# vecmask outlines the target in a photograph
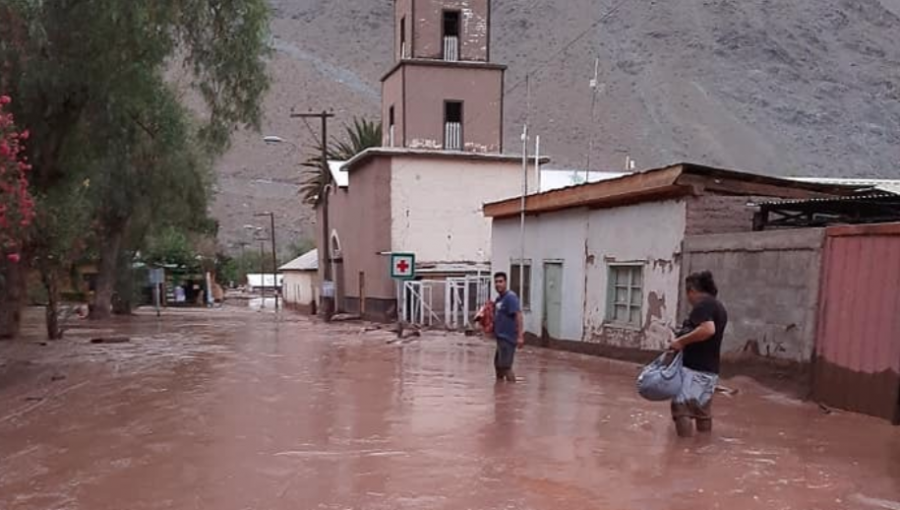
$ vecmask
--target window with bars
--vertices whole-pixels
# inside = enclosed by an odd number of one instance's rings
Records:
[[[512,263],[509,275],[509,282],[508,288],[517,294],[520,300],[520,303],[523,310],[530,310],[531,306],[531,293],[532,271],[531,263],[527,261],[524,265],[524,286],[520,286],[521,269],[522,265],[517,261]]]
[[[400,47],[401,53],[400,58],[403,59],[409,58],[408,45],[407,47],[406,24],[406,17],[403,17],[400,22]]]
[[[388,131],[389,147],[395,147],[395,108],[392,104],[389,109],[389,125]]]
[[[449,61],[455,61],[459,60],[459,46],[461,13],[458,11],[444,11],[443,16],[443,50],[444,60]]]
[[[608,292],[607,321],[612,323],[631,326],[640,327],[642,323],[643,285],[643,265],[629,264],[631,265],[609,265],[609,285]]]
[[[444,107],[444,150],[461,150],[463,146],[463,134],[462,130],[463,114],[463,103],[458,101],[446,101]]]

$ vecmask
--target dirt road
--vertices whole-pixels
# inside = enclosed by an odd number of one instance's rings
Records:
[[[406,344],[389,343],[390,335],[351,325],[325,327],[288,314],[277,323],[273,315],[234,309],[178,313],[158,321],[149,315],[95,330],[74,330],[66,342],[42,346],[36,343],[0,344],[0,509],[9,510],[347,510],[392,510],[767,509],[900,509],[900,430],[880,421],[842,413],[824,414],[819,408],[769,391],[749,381],[728,381],[741,392],[716,400],[717,428],[713,437],[678,441],[667,417],[667,406],[640,401],[634,393],[635,366],[543,350],[525,350],[519,360],[520,385],[494,385],[489,344],[453,335],[429,334]],[[89,338],[113,334],[132,335],[129,344],[93,345]]]

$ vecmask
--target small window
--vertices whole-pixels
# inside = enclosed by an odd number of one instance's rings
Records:
[[[389,147],[395,147],[395,106],[390,106],[389,110],[388,129]]]
[[[443,29],[445,37],[460,37],[460,11],[444,11],[443,16]]]
[[[454,62],[459,60],[460,20],[460,11],[445,11],[443,15],[443,56],[444,60]]]
[[[400,22],[400,41],[401,55],[401,59],[408,57],[407,43],[406,30],[406,19],[407,18],[403,17]]]
[[[463,146],[463,134],[462,130],[463,112],[463,103],[458,101],[445,101],[444,122],[444,150],[461,150]]]
[[[609,265],[609,271],[607,319],[611,323],[640,327],[642,323],[643,283],[643,265]]]
[[[521,269],[522,265],[518,262],[513,262],[511,266],[509,277],[509,289],[518,295],[523,309],[526,310],[531,310],[531,292],[532,270],[530,262],[524,263],[524,286],[520,285]]]

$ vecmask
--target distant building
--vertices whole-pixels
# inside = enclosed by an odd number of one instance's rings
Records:
[[[282,288],[282,295],[285,307],[312,314],[316,312],[319,293],[318,270],[318,250],[314,249],[280,267],[279,271],[283,277]]]
[[[269,290],[275,288],[281,288],[283,281],[283,275],[277,275],[277,279],[273,274],[247,274],[248,290],[252,292],[262,290]]]
[[[331,272],[337,310],[387,321],[408,310],[417,310],[417,317],[407,316],[407,320],[443,321],[451,304],[460,301],[447,285],[468,289],[470,278],[489,286],[486,274],[490,257],[490,222],[480,213],[484,203],[519,196],[523,193],[523,172],[521,156],[503,155],[503,79],[505,67],[490,62],[490,0],[399,0],[395,2],[395,64],[383,79],[383,147],[368,150],[342,165],[330,165],[337,184],[317,207],[319,225],[328,224],[327,239],[321,229],[317,241],[321,248],[319,273],[324,283]],[[390,253],[414,252],[419,283],[400,286],[390,278]],[[533,162],[529,162],[528,174],[535,176]],[[471,297],[487,291],[472,290]],[[536,191],[536,183],[531,181],[529,190]]]

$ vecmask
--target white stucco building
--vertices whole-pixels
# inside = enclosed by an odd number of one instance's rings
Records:
[[[390,276],[389,253],[415,253],[417,275],[432,280],[488,273],[491,247],[491,221],[482,214],[483,203],[522,195],[523,172],[521,156],[394,148],[376,148],[365,151],[343,165],[349,184],[330,189],[328,199],[329,259],[334,280],[338,309],[378,320],[389,320],[396,312],[398,285]],[[434,300],[426,306],[443,310],[443,289],[433,289]],[[324,206],[317,208],[319,225],[326,222]],[[534,161],[529,161],[529,175],[534,175]],[[536,182],[530,182],[530,191],[536,191]],[[320,233],[319,244],[326,245]]]
[[[318,251],[314,249],[278,268],[282,278],[282,292],[285,308],[291,308],[308,313],[315,313],[318,297]]]
[[[682,242],[688,236],[752,230],[754,210],[747,204],[754,197],[805,198],[829,195],[833,186],[784,180],[693,165],[683,164],[529,196],[526,208],[527,213],[523,257],[520,231],[520,201],[512,200],[485,205],[484,212],[492,221],[491,270],[509,272],[512,290],[519,291],[519,263],[524,260],[525,282],[522,300],[526,308],[526,331],[546,343],[574,350],[625,355],[629,352],[664,349],[684,312],[681,301]]]

